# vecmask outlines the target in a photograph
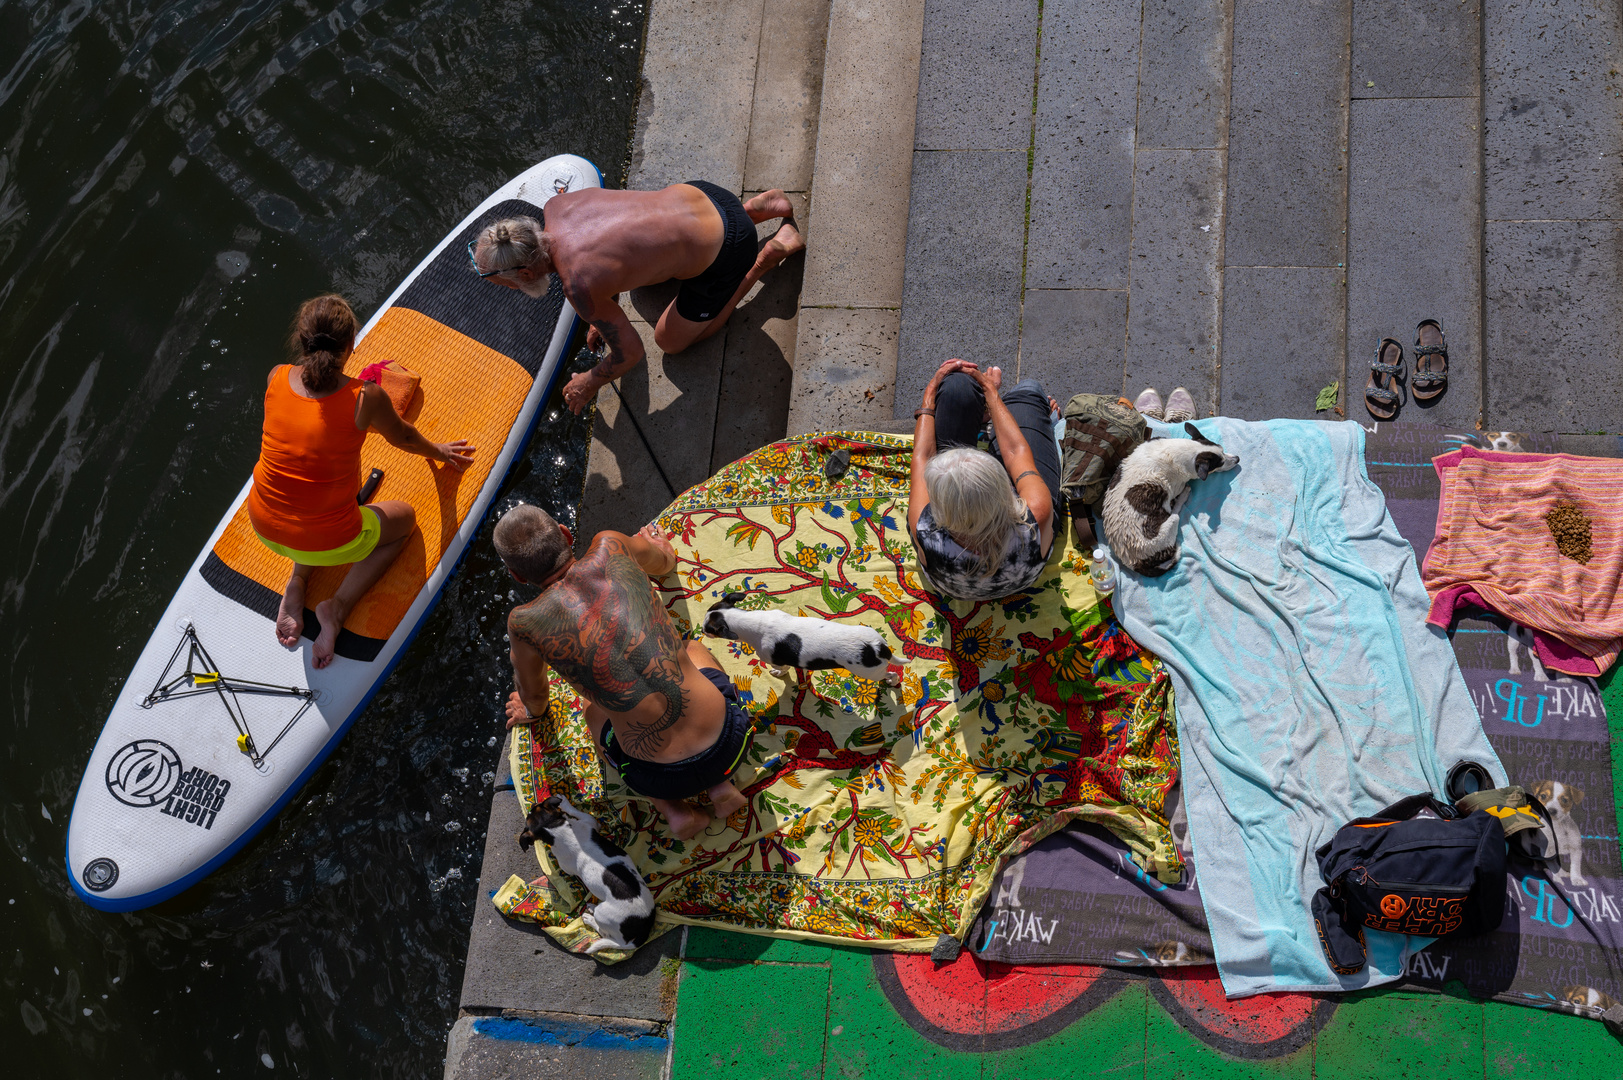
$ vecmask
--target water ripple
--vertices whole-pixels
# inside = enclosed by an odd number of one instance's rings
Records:
[[[299,299],[336,288],[367,313],[446,230],[500,182],[535,161],[566,150],[592,157],[615,179],[626,163],[632,102],[613,88],[635,86],[643,8],[596,0],[265,0],[236,4],[211,0],[0,0],[0,645],[9,657],[0,695],[7,737],[0,764],[0,937],[19,944],[0,981],[0,1040],[17,1075],[150,1077],[244,1075],[273,1066],[300,1076],[437,1076],[459,994],[467,929],[473,916],[489,793],[506,671],[502,616],[517,597],[487,545],[477,545],[408,656],[340,748],[272,825],[218,874],[151,911],[106,916],[73,900],[62,863],[66,824],[85,761],[115,694],[181,576],[243,482],[257,453],[262,390]],[[504,497],[547,505],[569,523],[582,488],[587,423],[553,408]]]

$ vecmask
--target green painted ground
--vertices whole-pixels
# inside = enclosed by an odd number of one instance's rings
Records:
[[[1066,1077],[1139,1077],[1145,1080],[1237,1080],[1254,1077],[1341,1080],[1449,1080],[1523,1077],[1556,1080],[1610,1080],[1623,1077],[1623,1044],[1594,1020],[1451,995],[1385,991],[1349,996],[1303,1047],[1284,1057],[1261,1061],[1238,1059],[1208,1046],[1167,1013],[1142,979],[1126,978],[1116,994],[1055,1034],[1024,1047],[986,1052],[945,1049],[918,1034],[893,1008],[876,979],[870,952],[795,943],[693,928],[689,933],[675,1020],[673,1080],[833,1080],[837,1078],[1033,1080]],[[1623,684],[1614,671],[1601,682],[1612,733],[1615,796],[1623,793]]]
[[[1623,1046],[1594,1020],[1447,995],[1387,991],[1349,997],[1301,1050],[1266,1062],[1237,1059],[1207,1046],[1168,1015],[1141,980],[1130,979],[1115,996],[1052,1036],[1024,1047],[983,1053],[948,1050],[917,1034],[894,1010],[878,985],[868,951],[772,942],[696,929],[690,932],[675,1025],[673,1080],[832,1080],[836,1078],[1036,1080],[1077,1076],[1225,1080],[1255,1077],[1354,1080],[1552,1077],[1596,1079],[1623,1076]]]

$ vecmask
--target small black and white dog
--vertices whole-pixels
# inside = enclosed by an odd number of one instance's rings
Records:
[[[581,914],[583,922],[600,936],[586,950],[588,956],[607,948],[633,949],[645,943],[654,925],[654,901],[650,890],[624,851],[601,834],[596,820],[573,807],[563,796],[554,794],[536,806],[528,816],[525,829],[516,837],[522,849],[528,850],[538,838],[547,842],[557,867],[579,879],[598,901]]]
[[[1187,500],[1189,483],[1238,466],[1238,456],[1224,454],[1219,445],[1205,438],[1192,423],[1184,424],[1191,439],[1153,439],[1140,445],[1118,466],[1108,484],[1101,508],[1102,528],[1111,551],[1120,563],[1143,576],[1159,576],[1170,570],[1178,558],[1179,511]]]
[[[893,686],[901,685],[901,676],[893,671],[893,653],[877,630],[861,625],[839,623],[813,618],[792,616],[777,610],[743,610],[736,606],[745,594],[731,591],[709,609],[704,626],[706,635],[747,642],[761,658],[771,664],[774,676],[785,678],[791,669],[816,670],[842,668],[858,676]]]

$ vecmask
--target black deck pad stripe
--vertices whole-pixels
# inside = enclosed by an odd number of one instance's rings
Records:
[[[557,275],[552,276],[545,298],[532,298],[520,292],[479,278],[469,264],[466,244],[488,225],[505,218],[520,216],[543,217],[540,208],[523,200],[507,200],[489,209],[455,237],[398,298],[393,305],[412,309],[516,361],[535,377],[544,360],[565,302]]]
[[[275,623],[282,596],[230,567],[211,550],[199,572],[204,580],[219,593]],[[335,655],[362,662],[370,662],[376,659],[387,641],[363,636],[342,628],[335,643]],[[320,625],[312,609],[306,608],[303,636],[313,641],[320,631]]]

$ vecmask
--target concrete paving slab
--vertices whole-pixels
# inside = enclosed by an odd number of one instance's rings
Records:
[[[1623,302],[1619,269],[1623,264],[1623,225],[1604,221],[1488,222],[1486,228],[1487,376],[1484,427],[1517,430],[1531,426],[1566,432],[1615,431],[1623,414]]]
[[[1038,87],[1026,277],[1027,288],[1126,289],[1127,257],[1132,215],[1134,124],[1137,110],[1141,8],[1140,0],[1102,0],[1097,4],[1049,3],[1043,11],[1042,73]]]
[[[1030,144],[1032,101],[1037,55],[1039,0],[925,0],[922,57],[919,78],[915,149],[942,150],[1026,149]]]
[[[647,191],[696,178],[706,179],[735,192],[743,188],[763,12],[763,0],[650,0],[640,91],[627,187]],[[695,57],[726,58],[725,62],[695,65]]]
[[[895,408],[911,414],[927,381],[944,360],[957,356],[984,366],[1013,366],[1017,356],[1028,154],[1021,152],[917,152],[914,157],[906,266],[896,374]]]
[[[1593,1019],[1542,1009],[1496,1007],[1490,1004],[1484,1011],[1484,1047],[1488,1080],[1535,1076],[1604,1076],[1617,1073],[1620,1056],[1619,1040]]]
[[[1615,72],[1623,67],[1623,36],[1618,5],[1590,0],[1487,0],[1484,7],[1484,152],[1487,183],[1486,211],[1488,219],[1613,219],[1623,216],[1623,86]]]
[[[805,258],[796,255],[772,270],[754,287],[734,313],[724,331],[723,363],[709,465],[710,474],[743,456],[783,437],[789,410],[797,330],[797,307]]]
[[[516,794],[498,790],[494,796],[460,1004],[465,1012],[515,1010],[668,1022],[675,994],[662,983],[676,977],[674,964],[661,966],[664,959],[678,956],[681,931],[666,933],[620,964],[602,965],[592,958],[566,952],[533,923],[507,920],[488,899],[513,873],[530,880],[541,872],[533,853],[521,850],[514,839],[523,823]]]
[[[1143,5],[1143,66],[1140,79],[1136,142],[1139,148],[1212,148],[1226,146],[1228,122],[1230,64],[1229,37],[1233,0],[1179,0],[1175,2]]]
[[[1235,0],[1227,213],[1224,259],[1226,265],[1333,266],[1344,262],[1345,192],[1345,122],[1348,85],[1348,34],[1351,0]]]
[[[1128,331],[1125,356],[1125,393],[1131,398],[1146,386],[1155,386],[1164,396],[1179,384],[1189,389],[1204,416],[1216,408],[1216,373],[1221,280],[1218,268],[1223,231],[1225,154],[1217,150],[1140,151],[1137,156]]]
[[[828,1000],[830,973],[828,965],[755,964],[706,961],[686,962],[683,981],[692,989],[679,1023],[683,1037],[677,1041],[672,1064],[673,1077],[771,1077],[775,1080],[819,1080],[824,1075],[825,1013],[815,1008]]]
[[[1438,994],[1412,998],[1392,995],[1357,998],[1337,1011],[1336,1022],[1317,1034],[1314,1076],[1326,1080],[1366,1080],[1370,1077],[1413,1077],[1474,1076],[1483,1074],[1483,1003]]]
[[[1417,322],[1430,317],[1442,323],[1449,348],[1449,384],[1444,394],[1429,405],[1410,399],[1402,417],[1471,430],[1480,417],[1481,344],[1481,187],[1478,172],[1479,137],[1471,127],[1478,103],[1473,97],[1353,101],[1350,112],[1347,307],[1347,370],[1356,410],[1360,415],[1365,371],[1381,338],[1390,336],[1411,347]]]
[[[1481,75],[1480,24],[1481,0],[1355,0],[1352,6],[1351,98],[1478,97]]]
[[[982,1080],[1065,1080],[1082,1075],[1092,1080],[1126,1080],[1149,1076],[1169,1079],[1191,1075],[1170,1069],[1146,1072],[1146,1020],[1156,1010],[1144,985],[1135,981],[1049,1038],[1030,1045],[985,1052],[983,1059]],[[1216,1080],[1204,1069],[1199,1074],[1203,1080]]]
[[[801,308],[798,318],[797,355],[786,429],[790,436],[817,431],[862,429],[893,416],[897,347],[901,313],[895,309]]]
[[[1225,270],[1222,362],[1219,402],[1222,415],[1251,420],[1279,418],[1340,419],[1332,413],[1316,414],[1314,407],[1318,392],[1333,381],[1347,381],[1342,368],[1345,354],[1345,291],[1343,272],[1337,268],[1264,267],[1230,267]]]
[[[565,1078],[572,1080],[657,1080],[662,1076],[670,1044],[662,1025],[633,1021],[609,1021],[563,1015],[508,1014],[492,1016],[462,1016],[453,1027],[448,1040],[445,1075],[448,1080],[503,1080],[514,1077]]]
[[[673,282],[635,291],[621,301],[643,341],[649,357],[619,379],[619,394],[610,386],[599,391],[585,489],[578,514],[577,546],[583,546],[596,532],[606,529],[632,533],[660,513],[674,498],[654,466],[649,446],[677,493],[708,477],[725,342],[721,333],[698,343],[678,356],[667,357],[654,345],[652,324],[676,290]]]
[[[1018,379],[1037,378],[1062,405],[1077,392],[1123,395],[1128,296],[1126,290],[1032,290],[1025,294]]]
[[[808,191],[811,186],[816,147],[819,100],[823,79],[824,44],[828,26],[829,0],[764,0],[743,186],[758,191],[781,188],[787,191]],[[703,66],[706,77],[721,64]]]
[[[814,232],[810,232],[802,304],[808,306],[898,307],[902,294],[924,0],[835,0],[831,3],[817,142],[815,197],[818,218]]]

